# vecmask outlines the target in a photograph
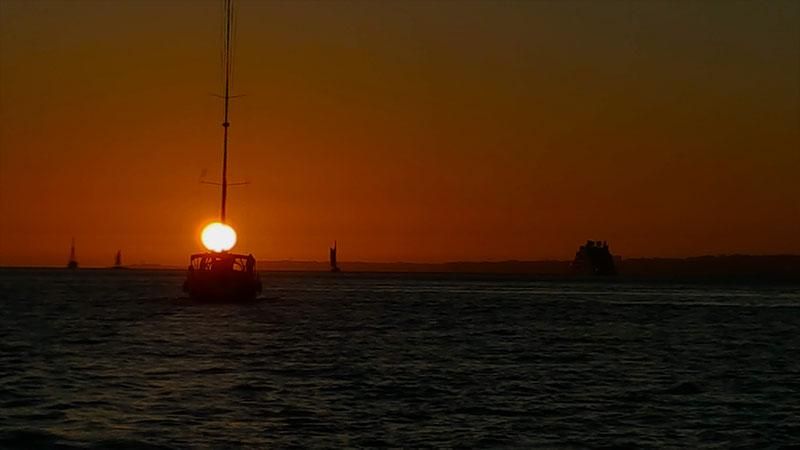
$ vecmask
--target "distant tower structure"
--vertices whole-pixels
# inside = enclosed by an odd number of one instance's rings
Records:
[[[121,250],[118,250],[115,256],[114,266],[113,267],[118,269],[123,267],[122,265],[122,261]]]
[[[70,252],[69,260],[67,266],[68,269],[77,269],[78,267],[78,263],[76,259],[75,245],[75,241],[72,237]]]
[[[336,273],[336,272],[340,272],[340,269],[337,264],[337,243],[338,242],[334,241],[334,245],[333,247],[329,249],[330,271]]]
[[[585,245],[580,246],[571,265],[571,270],[574,274],[585,275],[616,275],[617,271],[614,258],[609,249],[608,243],[604,241],[596,241],[588,240]]]

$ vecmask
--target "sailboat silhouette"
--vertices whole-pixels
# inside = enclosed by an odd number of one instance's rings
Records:
[[[340,269],[337,263],[337,243],[338,242],[334,241],[334,246],[329,249],[329,255],[330,271],[336,273],[340,272]]]
[[[70,250],[70,254],[67,266],[68,269],[77,269],[78,267],[78,263],[76,259],[75,244],[75,242],[74,238],[72,238]]]
[[[114,264],[112,268],[115,269],[123,269],[127,268],[122,265],[122,257],[121,250],[118,250],[115,256]]]
[[[207,252],[191,255],[186,279],[183,286],[184,291],[194,300],[216,302],[234,302],[254,300],[262,289],[262,285],[258,274],[255,269],[255,259],[252,254],[248,255],[230,253],[223,249],[215,249]],[[225,229],[226,217],[228,137],[230,124],[229,117],[230,91],[232,64],[233,5],[231,0],[225,0],[224,44],[223,49],[224,86],[223,152],[221,190],[220,225]]]

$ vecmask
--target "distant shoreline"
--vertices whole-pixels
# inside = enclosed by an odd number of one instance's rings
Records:
[[[620,276],[638,278],[695,278],[699,277],[722,278],[752,278],[800,280],[800,255],[725,255],[721,256],[703,256],[684,258],[634,258],[622,260],[618,268]],[[394,262],[390,263],[360,262],[339,262],[343,272],[364,273],[422,273],[461,274],[499,274],[561,277],[570,275],[570,261],[549,260],[539,261],[520,261],[511,260],[492,262],[462,261],[439,263]],[[261,272],[329,272],[328,262],[279,260],[275,261],[258,261],[257,266]],[[184,270],[183,266],[151,264],[133,264],[125,267],[140,270]],[[1,268],[59,268],[52,266],[28,267],[5,266]],[[109,267],[84,267],[93,270],[111,269]]]

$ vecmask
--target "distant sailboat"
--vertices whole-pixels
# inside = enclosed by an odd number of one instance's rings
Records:
[[[75,241],[72,237],[70,252],[69,260],[67,266],[68,269],[77,269],[78,267],[78,263],[76,259],[75,248]]]
[[[118,250],[115,256],[114,264],[112,268],[115,269],[122,269],[126,268],[122,265],[122,259],[121,250]]]
[[[341,271],[337,264],[337,243],[338,242],[334,241],[334,246],[329,249],[330,271],[336,273]]]
[[[238,302],[255,300],[262,289],[262,284],[255,267],[256,260],[252,254],[248,255],[229,253],[236,241],[235,231],[226,223],[227,173],[229,118],[229,107],[232,66],[233,9],[232,0],[224,0],[225,19],[224,28],[223,66],[224,72],[223,147],[221,190],[221,204],[220,221],[207,226],[203,231],[202,241],[209,251],[191,255],[186,279],[182,288],[193,300],[208,302]]]

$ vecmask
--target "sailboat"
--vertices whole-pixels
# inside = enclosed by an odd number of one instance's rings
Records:
[[[334,246],[329,249],[329,255],[330,271],[334,273],[340,272],[340,268],[338,267],[337,260],[337,244],[334,240]]]
[[[125,268],[122,264],[122,257],[121,250],[118,250],[115,256],[114,264],[112,268],[115,269],[125,269]]]
[[[72,238],[70,252],[70,254],[67,266],[68,269],[77,269],[78,267],[78,263],[76,259],[75,246],[75,242],[74,238]]]
[[[230,90],[232,67],[232,43],[233,9],[232,0],[224,0],[225,20],[224,25],[223,66],[224,71],[223,148],[220,220],[205,226],[201,238],[208,251],[191,255],[186,279],[182,287],[192,300],[211,302],[238,302],[254,300],[262,290],[262,285],[258,274],[255,269],[255,259],[252,254],[246,255],[228,252],[236,244],[236,234],[232,227],[226,223],[227,171],[229,116]]]

